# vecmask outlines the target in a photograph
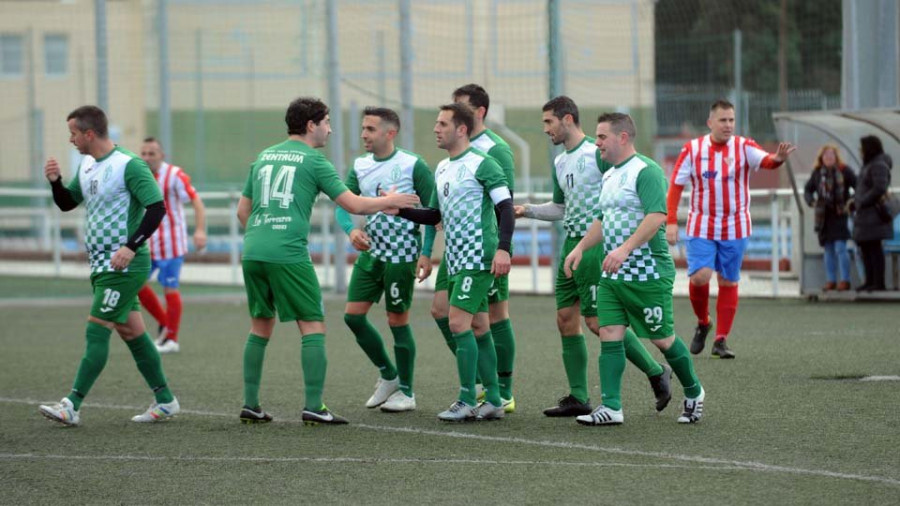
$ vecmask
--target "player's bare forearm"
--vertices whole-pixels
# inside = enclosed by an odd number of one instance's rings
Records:
[[[582,251],[587,251],[603,241],[602,223],[599,219],[595,219],[585,235],[579,243],[578,246]]]
[[[246,197],[242,196],[241,197],[238,204],[237,215],[242,227],[246,228],[247,222],[251,212],[252,208],[252,200]]]
[[[206,230],[206,210],[201,198],[198,195],[191,200],[194,211],[195,217],[195,226],[196,230]]]

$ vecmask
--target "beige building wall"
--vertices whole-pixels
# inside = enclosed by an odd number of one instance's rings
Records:
[[[194,110],[200,93],[205,110],[279,110],[298,95],[327,96],[326,25],[324,1],[312,0],[240,3],[170,0],[168,19],[172,109]],[[464,0],[458,1],[412,2],[415,107],[431,108],[447,101],[453,88],[472,81],[485,85],[494,101],[509,108],[539,107],[547,100],[547,1]],[[595,2],[573,0],[561,2],[565,90],[582,106],[652,107],[654,103],[653,0],[610,0]],[[34,66],[34,100],[44,115],[44,153],[66,160],[70,157],[65,117],[76,106],[97,101],[93,0],[0,1],[0,34],[32,34],[30,47]],[[157,8],[156,0],[108,0],[109,116],[121,134],[119,144],[136,151],[144,132],[146,112],[157,110],[159,102]],[[400,101],[399,15],[396,1],[339,0],[340,56],[343,77],[342,96],[345,107],[353,100],[361,105],[381,103],[398,108]],[[31,149],[27,128],[28,67],[18,78],[0,77],[0,181],[29,181]],[[44,73],[44,36],[52,32],[68,36],[68,73],[52,78]]]
[[[59,158],[65,168],[69,164],[71,147],[65,117],[78,106],[97,103],[97,90],[93,0],[0,1],[0,35],[10,34],[23,36],[26,45],[24,70],[21,76],[0,76],[0,181],[28,181],[42,175],[42,166],[29,167],[33,156],[28,128],[28,96],[32,94],[35,107],[43,113],[43,141],[44,155]],[[108,1],[107,13],[109,32],[109,115],[111,121],[121,132],[120,144],[135,150],[143,127],[145,103],[142,36],[143,28],[143,6],[140,0]],[[47,75],[45,68],[45,35],[66,35],[68,42],[67,72],[62,75]],[[34,88],[29,88],[33,78]]]

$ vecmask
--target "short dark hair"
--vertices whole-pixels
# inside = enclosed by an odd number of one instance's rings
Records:
[[[453,114],[453,121],[455,126],[465,125],[467,129],[467,136],[472,134],[474,127],[474,110],[469,105],[462,103],[453,103],[449,104],[443,105],[440,108],[441,111],[451,111]]]
[[[635,139],[636,135],[636,130],[634,122],[630,115],[622,113],[612,112],[607,112],[599,115],[597,122],[600,123],[609,123],[613,133],[618,134],[622,132],[626,132],[631,140]]]
[[[398,132],[400,129],[400,119],[396,111],[388,108],[369,106],[363,110],[363,116],[375,116],[380,118],[385,123],[393,125]]]
[[[152,136],[149,136],[143,139],[144,144],[145,143],[157,143],[161,150],[163,148],[162,143],[156,138]]]
[[[105,139],[108,135],[108,120],[103,110],[97,106],[89,105],[85,105],[74,110],[67,116],[67,121],[74,119],[76,128],[83,132],[90,130],[94,131],[97,136]]]
[[[577,106],[572,99],[564,95],[562,95],[552,99],[545,104],[542,109],[543,112],[552,111],[554,116],[561,120],[567,114],[572,116],[573,121],[576,125],[580,125],[579,111]]]
[[[724,99],[718,99],[714,101],[710,108],[710,113],[718,109],[729,110],[734,110],[735,108],[733,104],[729,101]]]
[[[873,135],[863,136],[860,140],[862,156],[864,165],[869,163],[877,156],[884,153],[883,145],[879,137]]]
[[[317,98],[309,97],[300,97],[291,102],[286,112],[285,121],[287,125],[289,135],[305,135],[307,132],[307,123],[310,121],[318,125],[329,113],[329,109],[327,105]]]
[[[490,100],[488,93],[483,87],[477,84],[471,83],[455,89],[452,95],[453,99],[456,100],[463,96],[467,96],[469,103],[473,109],[484,107],[486,115],[489,108]]]

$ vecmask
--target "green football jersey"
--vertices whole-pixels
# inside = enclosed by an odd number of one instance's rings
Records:
[[[135,233],[143,218],[144,208],[163,199],[159,186],[147,164],[138,155],[117,146],[110,153],[98,160],[88,155],[82,159],[74,179],[67,187],[76,202],[84,203],[87,211],[84,229],[84,239],[92,273],[113,272],[110,261],[114,253],[127,243],[129,237]],[[149,249],[144,243],[138,248],[132,261],[125,272],[142,272],[150,270]]]
[[[602,186],[602,173],[611,166],[600,159],[600,154],[592,138],[586,137],[577,146],[558,155],[555,159],[552,175],[553,189],[553,203],[565,205],[563,224],[568,237],[573,238],[584,237],[598,213]]]
[[[398,149],[385,159],[380,159],[369,153],[356,159],[352,170],[348,174],[346,182],[348,189],[358,195],[369,197],[379,197],[382,190],[387,191],[394,187],[397,193],[418,194],[422,203],[431,201],[434,190],[434,175],[422,158],[413,153]],[[380,212],[367,216],[365,230],[371,241],[369,253],[383,262],[396,263],[415,262],[420,254],[421,238],[418,225],[408,220]]]
[[[667,181],[661,168],[650,158],[637,154],[617,166],[612,167],[604,173],[600,201],[600,213],[598,217],[602,222],[603,239],[605,251],[610,252],[622,245],[634,233],[645,216],[652,213],[666,213]],[[614,280],[629,281],[645,281],[661,279],[674,279],[675,269],[665,238],[664,224],[650,240],[633,250],[616,274],[603,273],[602,277]]]
[[[463,270],[489,270],[499,242],[497,220],[493,205],[511,197],[506,178],[499,164],[491,157],[480,151],[470,148],[457,156],[442,160],[435,170],[436,196],[432,201],[432,207],[439,207],[442,214],[442,223],[445,239],[445,254],[449,275],[452,276]]]
[[[498,135],[490,129],[487,129],[470,139],[471,147],[475,149],[483,152],[496,159],[502,169],[507,180],[509,190],[513,194],[515,185],[515,164],[512,150],[508,143]]]
[[[246,225],[243,254],[243,259],[275,263],[297,263],[309,260],[308,239],[312,209],[320,191],[333,200],[347,190],[333,166],[319,151],[300,141],[287,140],[261,152],[251,168],[242,195],[252,200],[252,209]]]

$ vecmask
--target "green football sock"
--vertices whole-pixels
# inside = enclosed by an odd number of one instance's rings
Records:
[[[628,327],[626,327],[624,341],[626,359],[637,367],[649,377],[656,376],[662,374],[663,370],[662,366],[658,363],[644,346],[634,332]]]
[[[153,390],[156,402],[162,404],[174,401],[174,396],[167,385],[166,377],[163,371],[161,358],[154,343],[145,331],[140,337],[125,342],[131,352],[139,371],[142,375],[150,388]]]
[[[511,399],[513,396],[512,392],[513,380],[512,374],[514,369],[514,365],[516,350],[515,336],[511,322],[508,318],[504,320],[490,325],[491,332],[496,352],[497,360],[497,368],[500,396],[505,399]]]
[[[601,353],[599,359],[599,369],[601,382],[602,404],[614,410],[622,410],[621,397],[621,384],[626,362],[624,343],[621,341],[607,341],[601,343]]]
[[[459,400],[471,406],[476,406],[475,380],[478,360],[478,346],[476,343],[476,339],[471,329],[466,331],[452,336],[456,342],[456,355],[458,372],[460,383],[460,389]]]
[[[694,371],[693,363],[687,348],[677,334],[671,347],[663,352],[664,356],[678,378],[684,389],[685,396],[689,398],[695,398],[699,396],[702,389],[700,382]]]
[[[243,357],[244,399],[245,405],[251,408],[258,408],[260,404],[259,399],[259,393],[266,349],[269,339],[250,333],[246,342]]]
[[[67,396],[77,410],[106,365],[109,353],[111,329],[93,322],[88,322],[86,330],[86,346],[84,354],[78,369],[71,393]]]
[[[344,320],[354,334],[359,345],[369,358],[372,363],[378,368],[382,379],[389,380],[394,380],[397,376],[397,371],[388,354],[381,336],[377,330],[373,327],[364,314],[344,314]]]
[[[572,336],[562,336],[562,354],[563,362],[569,385],[570,394],[583,403],[587,403],[589,398],[588,385],[588,352],[584,335],[580,334]]]
[[[476,338],[478,353],[477,364],[484,387],[486,396],[485,400],[498,407],[502,405],[501,395],[498,386],[497,363],[498,359],[492,333],[489,331],[483,335]]]
[[[323,406],[322,397],[327,367],[327,361],[324,338],[324,334],[308,334],[302,337],[301,354],[301,361],[304,379],[305,391],[305,409],[312,411],[321,410]]]
[[[399,388],[406,396],[413,396],[413,388],[414,372],[416,353],[416,344],[409,324],[390,328],[394,338],[394,348],[399,378]]]
[[[449,349],[455,354],[456,352],[457,343],[450,329],[449,322],[449,317],[445,317],[443,318],[435,318],[435,322],[442,334]]]

